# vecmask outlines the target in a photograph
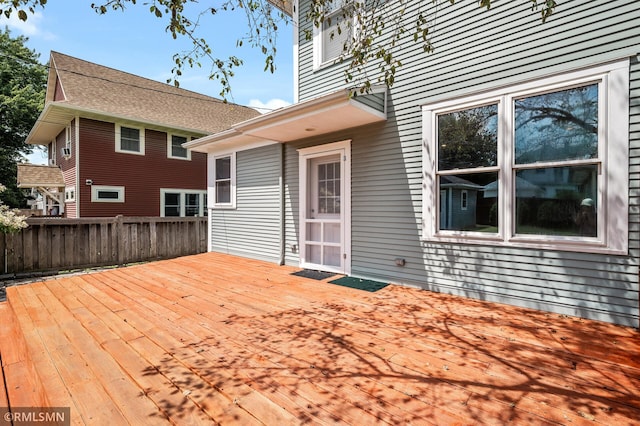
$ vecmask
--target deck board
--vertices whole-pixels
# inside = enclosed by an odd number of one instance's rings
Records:
[[[7,304],[0,304],[0,320],[14,325],[0,331],[0,352],[12,403],[35,404],[39,399],[52,406],[71,406],[72,424],[120,423],[139,424],[324,424],[572,424],[633,424],[640,416],[640,335],[636,329],[395,286],[371,293],[290,275],[298,269],[225,255],[210,253],[9,288]],[[24,343],[10,347],[5,341],[16,333],[24,334]]]

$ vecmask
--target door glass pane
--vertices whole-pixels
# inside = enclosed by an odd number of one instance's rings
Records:
[[[332,162],[318,165],[318,209],[320,214],[340,214],[340,191],[335,189],[340,187],[340,175],[339,170],[340,166],[340,162]]]
[[[496,171],[486,173],[480,173],[440,176],[438,180],[439,185],[440,205],[439,230],[449,230],[497,233],[498,217],[498,176]]]
[[[324,246],[324,265],[330,266],[339,267],[341,263],[340,260],[340,253],[341,251],[339,247],[329,246]]]
[[[516,233],[523,234],[580,236],[597,237],[597,165],[564,167],[523,170],[516,172]]]
[[[517,164],[527,164],[546,161],[558,161],[578,159],[589,159],[598,157],[598,84],[593,84],[588,86],[579,87],[520,99],[515,101],[515,158]]]
[[[306,247],[306,261],[311,263],[320,264],[322,263],[321,254],[321,246],[317,245],[311,245],[307,244]]]
[[[164,193],[165,203],[165,210],[164,214],[168,217],[176,217],[180,216],[180,193]]]
[[[186,201],[185,208],[185,216],[198,216],[200,208],[199,207],[199,202],[200,194],[186,194],[185,197]]]
[[[323,242],[334,243],[341,243],[340,234],[341,225],[337,223],[325,223],[324,228]]]
[[[499,107],[495,104],[439,115],[437,120],[438,130],[438,170],[464,169],[493,166],[497,165],[497,135],[498,121],[497,112]]]
[[[308,223],[307,226],[307,233],[306,237],[308,241],[320,242],[321,240],[321,228],[322,224],[320,223]]]

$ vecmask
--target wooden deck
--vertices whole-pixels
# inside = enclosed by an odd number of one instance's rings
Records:
[[[45,405],[71,407],[72,424],[294,424],[456,424],[507,424],[628,425],[640,422],[640,334],[635,329],[394,286],[372,293],[289,275],[297,269],[212,253],[8,288],[8,301],[0,304],[0,352],[4,381],[0,381],[0,406],[25,407]]]

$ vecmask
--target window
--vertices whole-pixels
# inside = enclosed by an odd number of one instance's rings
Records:
[[[226,154],[228,155],[213,156],[213,181],[210,185],[213,192],[214,207],[231,208],[235,207],[235,154]]]
[[[428,240],[489,243],[584,251],[626,253],[628,244],[628,160],[629,70],[627,60],[480,95],[472,96],[467,100],[446,102],[423,107],[424,132],[423,165],[426,179],[423,201],[423,237]],[[453,210],[454,205],[460,205],[460,213]]]
[[[168,139],[167,155],[169,158],[173,158],[191,160],[191,152],[185,148],[181,146],[188,141],[187,137],[183,136],[168,134]]]
[[[103,202],[120,203],[124,203],[125,199],[125,188],[122,186],[101,186],[95,185],[91,187],[92,191],[92,202]]]
[[[71,125],[68,125],[65,129],[65,143],[63,147],[62,145],[61,152],[61,157],[67,160],[71,157],[71,141],[72,129]]]
[[[75,187],[66,187],[65,190],[65,202],[75,202]]]
[[[127,127],[119,125],[116,125],[116,152],[144,155],[145,153],[144,129],[131,127]]]
[[[321,65],[332,63],[342,55],[345,47],[345,44],[349,42],[354,30],[355,24],[347,21],[345,14],[351,13],[346,11],[349,7],[353,7],[353,3],[349,0],[333,0],[325,4],[326,11],[325,16],[320,28],[314,28],[315,33],[314,38],[314,69],[323,66]]]
[[[204,216],[207,214],[206,207],[206,191],[200,190],[170,189],[161,189],[161,216],[166,217]]]
[[[335,162],[317,164],[317,171],[318,175],[317,182],[318,187],[317,189],[318,205],[317,210],[319,214],[340,214],[340,185],[341,181],[340,174],[340,168],[341,164],[339,160]]]
[[[460,197],[461,195],[460,202],[461,200],[460,207],[463,212],[464,211],[468,210],[468,191],[466,190],[461,190]]]

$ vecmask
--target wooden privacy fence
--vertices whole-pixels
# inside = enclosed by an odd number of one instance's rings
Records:
[[[29,226],[20,232],[8,235],[0,234],[0,275],[5,277],[31,273],[57,271],[102,266],[122,265],[136,262],[177,257],[185,255],[201,253],[207,251],[207,218],[199,217],[177,218],[145,217],[126,217],[119,216],[112,218],[84,218],[80,219],[44,218],[31,218],[27,220]]]

